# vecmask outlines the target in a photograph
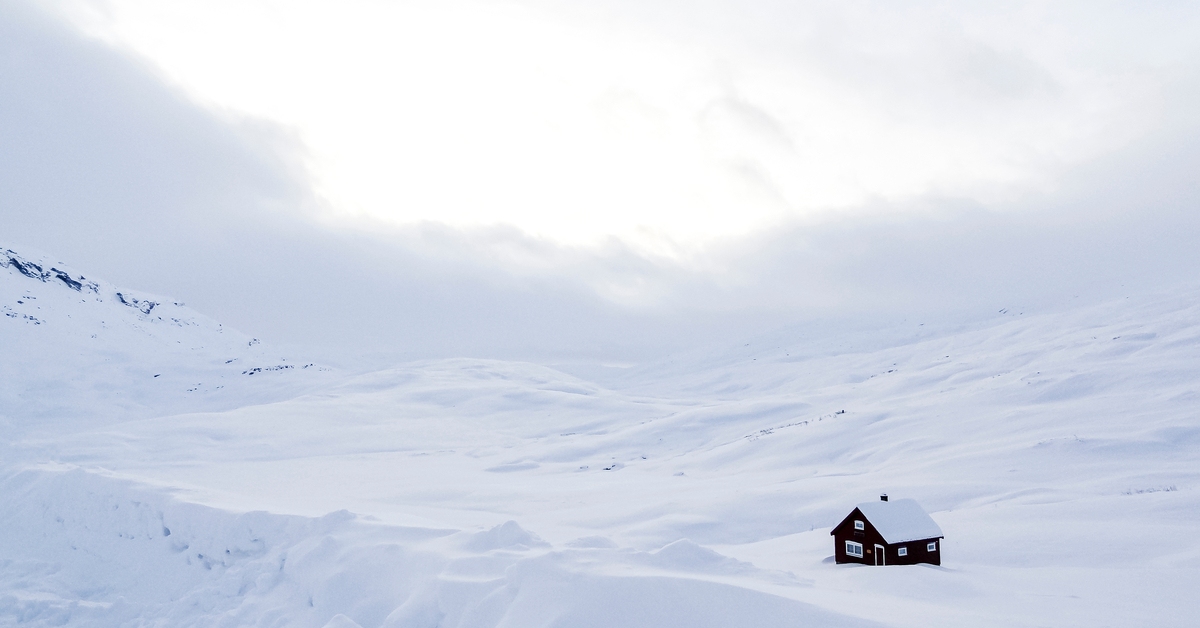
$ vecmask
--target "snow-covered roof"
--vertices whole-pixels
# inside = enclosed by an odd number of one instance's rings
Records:
[[[944,536],[940,528],[914,499],[897,499],[889,501],[877,501],[861,503],[857,507],[889,544],[940,537]]]

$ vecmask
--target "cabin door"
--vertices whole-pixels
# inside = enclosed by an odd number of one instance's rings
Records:
[[[874,544],[874,564],[877,566],[882,566],[886,565],[885,547],[877,544]]]

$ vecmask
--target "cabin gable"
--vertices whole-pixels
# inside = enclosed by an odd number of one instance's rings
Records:
[[[857,507],[846,518],[831,531],[835,539],[835,562],[840,563],[854,563],[875,564],[875,557],[878,547],[886,547],[886,541],[878,531]],[[860,522],[862,530],[857,526]]]

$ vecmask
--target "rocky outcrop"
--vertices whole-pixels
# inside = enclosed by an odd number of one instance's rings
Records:
[[[143,313],[148,315],[159,303],[145,299],[139,299],[130,295],[118,291],[116,294],[118,301],[124,305],[137,309]]]
[[[42,264],[24,258],[12,250],[4,249],[0,254],[0,267],[10,267],[26,277],[46,283],[51,282],[55,279],[59,280],[67,287],[79,292],[88,291],[98,294],[99,286],[95,281],[89,281],[83,276],[73,277],[69,272],[53,267],[46,269]]]

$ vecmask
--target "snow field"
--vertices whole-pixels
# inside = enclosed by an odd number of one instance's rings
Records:
[[[52,414],[35,395],[4,406],[13,431],[0,470],[0,625],[525,626],[963,626],[1061,626],[1192,625],[1191,592],[1200,588],[1197,477],[1200,472],[1200,293],[1192,289],[1037,316],[1009,312],[985,323],[927,329],[915,322],[872,335],[810,340],[803,330],[766,335],[735,349],[679,356],[596,384],[535,364],[466,359],[421,362],[360,376],[269,372],[239,380],[241,388],[200,397],[139,382],[135,406],[88,393],[90,369],[57,402],[95,421]],[[882,492],[917,499],[945,531],[943,565],[881,569],[834,565],[828,529],[855,505]],[[130,331],[129,354],[116,354],[101,379],[159,350],[161,342]],[[175,375],[205,368],[214,358],[175,355]],[[10,371],[16,382],[59,377],[36,359],[37,369]],[[67,367],[101,353],[61,353]]]

